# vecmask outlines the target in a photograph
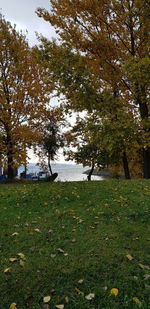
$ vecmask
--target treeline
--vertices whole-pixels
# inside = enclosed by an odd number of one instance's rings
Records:
[[[1,75],[0,79],[1,109],[3,116],[0,120],[2,158],[7,158],[8,170],[12,167],[12,157],[20,163],[19,155],[24,160],[27,147],[40,144],[44,137],[43,132],[47,132],[48,124],[55,123],[59,129],[67,114],[77,112],[76,123],[66,132],[62,138],[61,144],[68,159],[73,159],[78,163],[91,166],[91,172],[96,167],[109,167],[115,170],[124,169],[125,176],[128,180],[132,177],[139,177],[150,178],[150,128],[149,115],[150,93],[150,59],[149,55],[150,37],[150,1],[140,0],[109,1],[105,0],[63,1],[59,0],[51,2],[51,12],[41,9],[37,9],[38,16],[45,19],[56,29],[57,39],[51,41],[39,35],[39,45],[30,50],[25,39],[22,34],[18,34],[10,24],[1,19],[1,27],[5,25],[4,29],[0,31],[4,41],[1,47]],[[50,95],[54,93],[61,99],[61,110],[52,111],[48,104]],[[10,137],[10,126],[13,133],[12,141]],[[7,52],[7,42],[11,51]],[[10,67],[14,60],[14,64],[11,70]],[[6,60],[8,53],[10,58]],[[12,83],[8,86],[8,80]],[[71,146],[70,150],[65,146]]]

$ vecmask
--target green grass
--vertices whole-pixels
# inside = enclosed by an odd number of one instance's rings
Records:
[[[138,296],[142,308],[149,309],[150,283],[150,271],[148,267],[150,260],[150,229],[149,220],[150,196],[150,180],[124,181],[115,180],[111,181],[59,183],[49,183],[18,185],[4,185],[0,186],[0,295],[1,299],[0,308],[7,309],[14,301],[17,305],[17,309],[23,309],[27,308],[38,309],[56,308],[57,304],[64,304],[64,309],[130,309],[140,307],[131,299]],[[43,297],[48,295],[52,296],[48,306],[43,306]],[[23,253],[25,257],[24,266],[20,266],[20,259],[17,253]],[[117,288],[120,292],[116,297],[110,294],[111,288]],[[94,293],[95,297],[90,301],[84,297],[90,293]],[[11,273],[4,273],[5,268],[11,268]],[[134,257],[131,261],[126,257],[127,253]],[[8,261],[11,257],[18,258],[15,262]],[[84,279],[83,283],[78,283],[80,279]],[[67,295],[69,302],[64,301]],[[143,269],[138,264],[144,264]]]

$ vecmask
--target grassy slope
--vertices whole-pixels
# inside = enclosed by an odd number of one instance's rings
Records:
[[[150,202],[150,181],[116,181],[64,183],[0,186],[0,263],[0,283],[1,309],[7,309],[13,302],[17,303],[17,309],[34,308],[38,309],[43,308],[43,296],[51,295],[51,300],[45,309],[54,308],[58,304],[64,304],[66,309],[95,309],[138,308],[137,304],[133,302],[132,298],[137,297],[141,300],[142,308],[149,309],[148,302],[150,279],[145,280],[145,275],[150,274],[150,270],[146,268],[150,259],[150,234],[148,214]],[[20,266],[18,253],[22,252],[26,258],[24,266]],[[118,288],[119,293],[116,297],[109,294],[112,288]],[[95,293],[95,298],[90,301],[84,298],[90,293]],[[11,267],[11,273],[3,273],[4,269]],[[17,257],[17,261],[13,263],[8,260],[12,257]],[[130,261],[126,256],[129,252],[134,259]],[[69,296],[69,303],[65,301],[65,296]],[[139,263],[144,264],[144,269],[140,268]],[[79,279],[84,279],[83,283],[78,283]],[[60,252],[59,248],[65,252]],[[19,233],[13,236],[15,232]],[[85,294],[80,293],[78,289]]]

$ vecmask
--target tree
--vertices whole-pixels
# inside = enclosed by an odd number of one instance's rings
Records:
[[[13,169],[17,166],[25,161],[26,153],[26,147],[31,146],[32,142],[36,140],[38,136],[39,130],[37,130],[44,120],[46,109],[46,105],[49,100],[48,92],[50,92],[50,88],[47,84],[45,70],[37,62],[37,57],[34,52],[29,47],[25,37],[22,33],[17,32],[15,26],[14,27],[1,16],[0,17],[0,39],[1,43],[0,48],[0,135],[2,136],[1,145],[3,156],[7,166],[8,174],[8,178],[13,178]]]
[[[81,111],[85,110],[91,114],[91,122],[98,118],[102,126],[96,127],[99,131],[99,144],[98,151],[104,147],[111,157],[111,161],[115,163],[115,156],[120,163],[122,162],[126,178],[130,180],[130,175],[128,163],[128,154],[130,158],[131,150],[132,145],[132,154],[138,150],[141,146],[141,132],[139,132],[139,125],[138,116],[129,105],[126,99],[120,96],[119,92],[112,89],[103,89],[102,84],[98,77],[93,74],[92,73],[89,66],[88,67],[85,61],[85,57],[79,54],[75,54],[71,49],[71,47],[65,44],[57,45],[55,41],[50,42],[46,39],[42,38],[41,43],[38,49],[43,65],[45,65],[49,74],[51,80],[52,80],[58,95],[61,93],[66,96],[65,107],[68,110]],[[89,158],[85,154],[86,160],[90,159],[92,154],[91,141],[88,149],[91,155],[89,153]],[[84,126],[87,128],[89,122],[89,117],[85,119],[88,123],[84,122]],[[82,125],[81,130],[77,132],[80,134],[82,130]],[[87,144],[85,150],[87,153]],[[79,125],[76,129],[79,130]],[[101,134],[103,129],[103,136]],[[94,151],[94,145],[92,142]],[[73,129],[75,130],[76,125]]]
[[[51,112],[51,117],[45,121],[45,123],[43,129],[43,133],[39,142],[35,150],[39,157],[40,161],[39,165],[43,168],[48,167],[49,172],[52,177],[53,174],[51,165],[51,161],[53,161],[57,158],[58,150],[64,146],[64,137],[60,130],[62,125],[63,127],[64,125],[64,121],[63,117],[62,110],[61,108],[54,108]],[[45,163],[45,157],[47,161],[46,165]]]
[[[89,0],[81,1],[75,0],[57,1],[51,0],[51,11],[50,13],[45,10],[39,9],[37,11],[38,15],[52,24],[56,29],[61,41],[70,45],[74,51],[78,52],[84,56],[87,64],[91,69],[94,75],[98,77],[104,90],[110,88],[112,92],[117,92],[121,98],[120,103],[120,109],[124,103],[127,104],[129,109],[133,111],[133,114],[138,115],[140,120],[141,132],[143,132],[142,138],[145,142],[142,146],[143,155],[144,175],[145,178],[150,178],[150,145],[145,141],[149,140],[150,133],[149,124],[149,83],[143,84],[139,81],[133,81],[127,72],[125,65],[131,57],[135,60],[139,62],[147,56],[149,52],[150,32],[149,14],[150,4],[150,0],[127,0],[121,1],[115,0],[111,1],[107,0]]]
[[[101,143],[101,131],[100,127],[102,126],[100,119],[94,114],[91,115],[87,115],[83,118],[78,116],[75,123],[72,127],[70,131],[66,133],[66,138],[68,142],[68,146],[72,149],[65,151],[65,155],[67,155],[67,160],[73,159],[76,163],[80,164],[90,167],[88,177],[89,182],[95,168],[99,168],[99,167],[103,168],[109,165],[109,156],[107,152],[103,147]]]

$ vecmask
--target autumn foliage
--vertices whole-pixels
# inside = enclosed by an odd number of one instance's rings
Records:
[[[36,56],[28,44],[25,37],[22,33],[17,32],[15,26],[14,27],[1,16],[0,21],[0,39],[1,43],[0,48],[0,141],[1,161],[8,171],[8,177],[13,179],[13,169],[19,165],[25,162],[27,154],[26,147],[30,146],[38,139],[39,131],[39,126],[41,126],[46,110],[46,104],[49,100],[48,93],[49,95],[49,88],[47,85],[45,77],[46,77],[45,72],[37,62]]]
[[[149,17],[150,1],[126,0],[122,1],[96,0],[73,1],[51,0],[51,12],[38,8],[37,14],[55,27],[60,42],[56,48],[56,53],[62,46],[62,56],[64,51],[64,45],[71,49],[75,60],[75,55],[79,55],[84,58],[85,66],[88,67],[92,77],[96,80],[96,85],[97,89],[95,93],[97,105],[96,107],[101,117],[105,118],[109,124],[110,145],[116,138],[116,128],[119,132],[121,125],[121,132],[123,144],[122,155],[126,154],[126,171],[128,175],[128,163],[127,157],[130,157],[130,151],[132,147],[133,153],[142,153],[143,174],[145,178],[150,178],[150,142],[149,119],[149,44],[149,27],[150,29]],[[67,85],[66,79],[60,78],[65,76],[65,69],[69,67],[69,63],[64,65],[67,61],[66,59],[64,62],[60,61],[60,66],[63,72],[57,76],[63,91],[67,97],[70,89],[74,89],[72,84]],[[78,95],[74,101],[69,98],[72,103],[74,109],[85,108],[85,103],[83,107]],[[108,100],[105,95],[105,100],[101,97],[96,95],[100,93],[109,93],[113,99]],[[70,67],[75,68],[79,73],[79,66],[70,61]],[[50,56],[49,60],[54,66],[54,72],[58,71]],[[79,75],[73,72],[71,81]],[[95,97],[91,95],[91,104],[88,105],[91,110],[92,102]],[[79,88],[81,93],[83,84],[81,83]],[[111,121],[110,120],[110,110],[112,110]],[[136,130],[132,131],[132,123]],[[109,100],[109,116],[108,113],[108,102]],[[74,97],[74,92],[69,94]],[[128,145],[132,139],[131,146]],[[77,82],[76,84],[76,94],[77,92]],[[130,130],[125,129],[130,127]],[[128,136],[125,135],[128,131]]]

